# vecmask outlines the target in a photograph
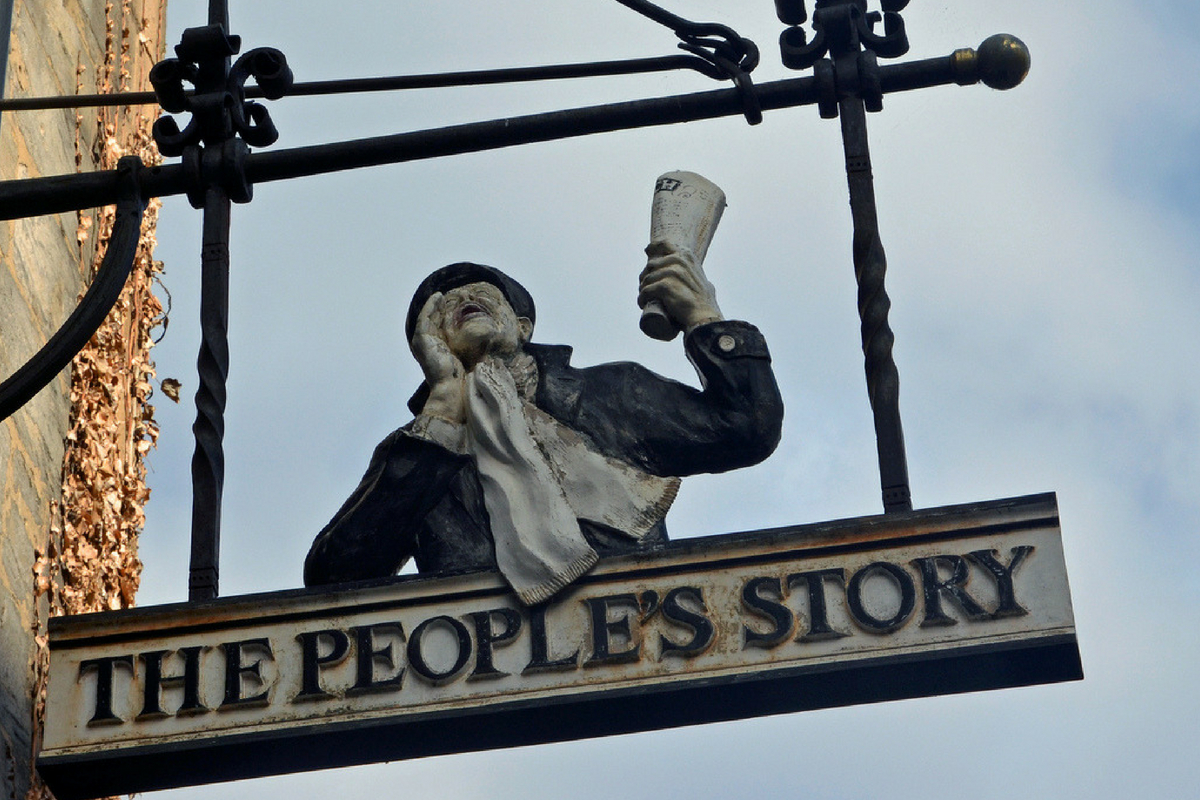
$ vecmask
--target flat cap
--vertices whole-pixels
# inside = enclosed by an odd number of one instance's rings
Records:
[[[408,310],[405,327],[407,340],[411,342],[419,314],[427,301],[433,294],[446,291],[472,283],[483,282],[491,284],[499,288],[517,316],[528,318],[531,322],[535,322],[535,304],[529,292],[517,282],[501,271],[489,266],[467,262],[460,262],[440,268],[424,279],[415,292]]]

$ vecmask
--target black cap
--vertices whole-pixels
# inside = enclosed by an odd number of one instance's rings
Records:
[[[415,292],[408,310],[405,328],[407,340],[412,341],[418,316],[431,295],[473,283],[484,282],[498,287],[517,316],[528,318],[532,324],[535,320],[535,308],[533,299],[525,288],[501,271],[492,267],[468,262],[460,262],[440,268],[424,279]]]

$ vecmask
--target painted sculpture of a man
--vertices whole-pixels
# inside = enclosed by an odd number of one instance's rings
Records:
[[[722,319],[713,289],[686,250],[653,257],[642,274],[638,302],[659,301],[670,319],[685,333],[685,351],[698,371],[703,390],[666,379],[634,363],[614,363],[585,368],[570,366],[570,347],[530,343],[536,314],[532,298],[520,284],[493,267],[456,263],[433,272],[417,289],[408,312],[405,331],[426,379],[409,404],[416,418],[387,437],[376,449],[360,485],[315,540],[305,564],[306,586],[388,577],[413,557],[421,573],[499,570],[526,606],[544,601],[591,568],[600,557],[660,545],[667,540],[663,520],[684,475],[741,468],[764,460],[778,444],[783,411],[764,338],[752,324]]]

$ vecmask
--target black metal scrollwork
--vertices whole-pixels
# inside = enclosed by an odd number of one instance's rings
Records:
[[[780,36],[781,56],[786,67],[798,70],[808,69],[827,54],[836,58],[839,54],[858,50],[862,47],[883,58],[896,58],[908,52],[909,45],[903,20],[900,14],[910,0],[881,0],[881,12],[868,12],[868,0],[817,0],[812,22],[814,35],[810,42],[802,25],[807,18],[803,0],[776,0],[777,13],[782,22],[790,26]],[[876,25],[883,23],[883,35],[876,33]]]
[[[151,70],[150,79],[161,107],[169,113],[191,113],[191,118],[181,131],[175,117],[163,116],[154,125],[153,134],[161,152],[167,156],[181,156],[194,184],[187,196],[194,207],[203,208],[205,187],[213,182],[223,187],[234,202],[249,202],[253,189],[245,177],[244,165],[249,146],[267,147],[279,138],[266,106],[246,100],[245,83],[252,77],[268,100],[285,96],[294,80],[283,53],[273,48],[256,48],[242,55],[227,72],[227,61],[241,49],[240,37],[227,34],[221,24],[187,29],[176,49],[176,58],[162,60]],[[192,94],[185,89],[185,82],[196,88]]]

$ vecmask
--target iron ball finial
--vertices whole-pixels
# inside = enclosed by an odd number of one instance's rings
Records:
[[[1030,52],[1026,45],[1017,37],[1007,34],[996,34],[986,39],[977,50],[979,79],[988,87],[999,90],[1007,90],[1018,86],[1028,74],[1031,63]]]

